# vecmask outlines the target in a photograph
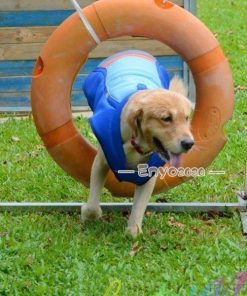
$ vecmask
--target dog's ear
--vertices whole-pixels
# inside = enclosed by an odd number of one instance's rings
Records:
[[[128,118],[128,123],[131,127],[133,131],[133,136],[136,137],[137,137],[138,133],[138,128],[140,128],[141,123],[143,115],[143,110],[140,108],[138,108],[138,109],[132,112],[131,113]]]
[[[176,92],[183,95],[183,96],[187,97],[188,93],[188,90],[186,86],[182,80],[177,76],[174,76],[170,82],[169,90],[172,91]]]

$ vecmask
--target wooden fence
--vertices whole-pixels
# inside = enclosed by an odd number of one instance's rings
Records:
[[[9,0],[0,2],[0,112],[13,112],[30,111],[30,94],[32,75],[32,69],[42,47],[55,28],[74,12],[74,10],[69,0]],[[85,78],[104,58],[122,50],[131,49],[138,49],[147,51],[158,57],[158,59],[168,70],[171,76],[175,74],[188,77],[187,69],[182,60],[173,50],[161,43],[155,40],[151,40],[140,37],[122,37],[108,40],[99,45],[96,49],[91,52],[87,63],[81,70],[75,81],[72,92],[72,107],[74,110],[83,109],[87,104],[82,89],[82,84]],[[175,3],[189,10],[194,10],[194,4],[192,0],[176,0]],[[93,0],[78,0],[81,7],[91,4]]]

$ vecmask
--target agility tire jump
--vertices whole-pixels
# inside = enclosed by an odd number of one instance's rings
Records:
[[[224,125],[232,116],[234,91],[231,73],[228,62],[215,37],[197,18],[182,8],[168,1],[158,0],[142,0],[138,1],[128,0],[101,0],[81,10],[102,42],[108,39],[123,36],[141,36],[158,40],[169,46],[181,56],[188,64],[192,72],[196,87],[196,104],[192,124],[192,130],[196,144],[190,153],[183,155],[182,160],[182,167],[207,167],[215,158],[226,142],[223,129]],[[57,163],[61,167],[69,174],[85,185],[89,186],[91,168],[96,152],[95,148],[81,135],[73,123],[70,102],[71,89],[75,78],[80,69],[84,64],[90,51],[96,47],[96,43],[83,24],[77,13],[75,13],[61,24],[51,36],[42,50],[34,68],[32,87],[32,110],[37,130],[43,141],[49,153]],[[110,170],[105,186],[114,196],[133,196],[134,185],[126,182],[119,182]],[[161,192],[180,184],[188,179],[184,177],[172,177],[167,175],[164,179],[158,177],[155,188],[155,193]]]

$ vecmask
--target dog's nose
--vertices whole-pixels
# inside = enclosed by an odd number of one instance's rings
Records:
[[[194,146],[194,141],[190,139],[184,139],[181,141],[181,145],[184,150],[187,151],[192,148],[193,144]]]

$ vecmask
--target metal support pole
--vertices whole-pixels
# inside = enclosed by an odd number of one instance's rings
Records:
[[[243,191],[239,191],[237,194],[238,199],[239,203],[241,205],[241,209],[243,207],[245,207],[244,210],[240,210],[240,215],[242,223],[243,229],[243,234],[246,235],[247,235],[247,160],[246,158],[245,167],[244,185]]]
[[[188,92],[189,98],[193,104],[193,108],[195,106],[196,94],[195,84],[193,78],[192,74],[186,62],[184,62],[183,65],[183,76],[185,84],[188,86]],[[195,15],[196,15],[196,0],[184,0],[184,9],[185,9]]]

